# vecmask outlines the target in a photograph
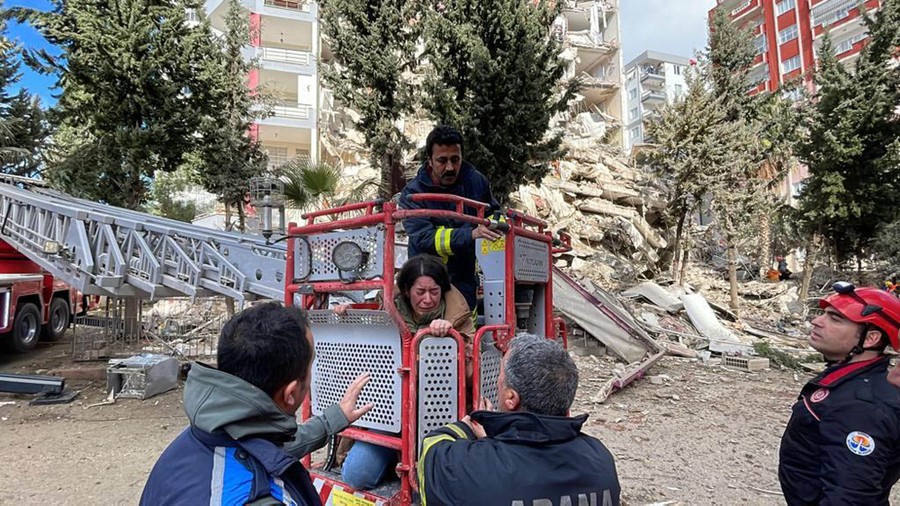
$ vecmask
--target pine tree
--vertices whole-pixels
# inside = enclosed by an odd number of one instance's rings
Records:
[[[891,61],[900,42],[900,5],[896,2],[885,2],[875,19],[866,19],[871,38],[852,69],[848,69],[835,58],[830,40],[826,37],[822,46],[816,80],[818,90],[816,103],[807,123],[808,135],[799,148],[801,158],[809,167],[810,175],[800,203],[810,228],[808,232],[822,235],[840,263],[855,257],[858,267],[862,259],[867,256],[879,230],[896,217],[896,193],[900,188],[900,123],[895,112],[900,104],[900,73]]]
[[[61,95],[51,117],[58,131],[54,138],[55,149],[48,160],[47,177],[62,189],[84,197],[130,208],[138,208],[144,199],[148,184],[156,170],[172,171],[197,147],[200,121],[219,105],[208,101],[209,94],[198,92],[208,85],[208,78],[197,70],[205,60],[213,58],[218,50],[211,42],[209,30],[187,24],[186,11],[202,6],[193,0],[115,0],[107,2],[88,0],[53,0],[53,10],[46,12],[29,9],[13,9],[16,19],[29,22],[63,52],[57,59],[44,52],[26,55],[27,61],[44,71],[57,74]]]
[[[465,144],[464,158],[480,169],[492,183],[495,196],[502,201],[524,181],[539,183],[550,167],[548,162],[563,156],[561,144],[562,132],[550,132],[550,121],[554,114],[565,110],[577,87],[575,80],[560,89],[560,79],[564,76],[565,64],[560,58],[561,46],[550,34],[551,25],[563,7],[563,2],[499,0],[444,0],[427,12],[424,33],[427,60],[430,65],[425,84],[427,97],[425,107],[438,122],[455,126],[463,133]]]
[[[322,74],[339,102],[355,111],[361,116],[355,127],[363,134],[369,148],[373,167],[379,168],[383,196],[391,196],[405,185],[401,163],[403,151],[409,147],[409,141],[397,126],[398,121],[414,111],[416,85],[405,74],[416,69],[416,45],[419,35],[419,10],[422,3],[417,0],[323,0],[319,5],[322,32],[334,58],[333,65],[321,68]]]
[[[664,182],[668,191],[668,202],[665,214],[670,226],[675,228],[674,251],[670,268],[679,283],[683,283],[684,272],[691,245],[689,219],[699,208],[710,183],[707,179],[705,169],[728,154],[722,152],[718,138],[717,125],[724,120],[724,111],[698,74],[692,72],[687,78],[687,93],[681,98],[663,108],[659,115],[648,122],[648,135],[654,138],[655,149],[649,152],[646,160],[657,177]]]
[[[39,98],[33,96],[22,88],[15,94],[10,94],[10,88],[20,82],[21,76],[18,58],[21,48],[5,36],[6,29],[5,12],[0,6],[0,121],[3,125],[0,134],[0,144],[5,150],[5,155],[0,158],[0,172],[22,176],[33,177],[37,175],[41,164],[41,155],[49,134],[49,130]]]
[[[259,90],[250,90],[247,80],[255,62],[247,62],[242,53],[242,48],[250,41],[251,31],[249,20],[249,12],[244,9],[239,0],[228,0],[224,33],[216,42],[220,50],[216,57],[203,62],[203,75],[207,76],[208,84],[196,92],[206,95],[204,102],[219,104],[209,114],[203,117],[200,126],[200,141],[195,160],[200,163],[193,168],[205,190],[218,196],[219,200],[227,206],[236,208],[238,215],[238,229],[243,231],[245,219],[243,202],[248,192],[251,178],[261,175],[265,168],[266,157],[256,139],[250,137],[250,129],[254,116],[254,107],[259,101]],[[198,11],[198,16],[202,25],[208,24],[208,20]]]

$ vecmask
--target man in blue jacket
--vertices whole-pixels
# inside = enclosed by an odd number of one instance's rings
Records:
[[[437,193],[450,194],[485,203],[491,206],[484,216],[489,217],[492,212],[499,209],[499,205],[492,195],[489,180],[472,165],[463,161],[463,139],[461,134],[452,127],[442,125],[435,128],[426,138],[425,159],[414,180],[408,183],[401,193],[400,206],[406,209],[432,209],[455,210],[456,204],[440,202],[411,202],[409,196],[422,193]],[[502,234],[481,225],[475,226],[471,224],[440,218],[416,218],[404,220],[404,227],[409,237],[409,257],[425,253],[440,257],[446,264],[453,284],[465,297],[471,310],[475,308],[477,286],[475,247],[475,240],[481,238],[490,241],[497,240]],[[465,214],[476,215],[478,211],[466,207]]]
[[[331,406],[321,415],[298,427],[295,415],[308,391],[313,353],[312,337],[305,314],[299,309],[268,303],[244,310],[229,321],[222,330],[217,353],[218,369],[197,363],[192,366],[185,386],[184,405],[190,424],[165,450],[151,472],[141,498],[140,505],[258,504],[320,505],[321,501],[298,458],[323,446],[328,436],[337,433],[371,409],[372,404],[356,409],[359,393],[368,380],[368,375],[362,375],[353,382],[338,405]]]
[[[456,505],[505,505],[518,506],[576,504],[619,506],[620,487],[613,457],[600,441],[580,431],[588,415],[565,416],[574,400],[578,381],[578,370],[568,353],[555,341],[524,334],[513,340],[502,362],[499,380],[499,412],[478,411],[460,421],[432,432],[425,438],[418,466],[418,482],[423,506]]]

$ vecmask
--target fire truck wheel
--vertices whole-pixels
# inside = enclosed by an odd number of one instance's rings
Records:
[[[27,352],[35,348],[39,339],[41,330],[41,315],[36,305],[32,303],[26,303],[18,306],[11,334],[12,346],[15,351],[22,353]]]
[[[49,320],[47,324],[43,326],[41,338],[51,341],[55,341],[61,338],[65,333],[69,325],[70,317],[69,305],[65,299],[57,297],[52,299],[49,310]]]

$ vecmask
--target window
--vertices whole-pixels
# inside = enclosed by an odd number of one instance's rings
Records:
[[[783,0],[776,4],[776,9],[778,16],[785,13],[792,9],[796,7],[795,0]]]
[[[633,100],[637,98],[638,92],[639,91],[635,88],[631,88],[633,89],[629,90],[629,100]]]
[[[843,41],[835,45],[834,50],[834,55],[839,55],[851,50],[855,44],[867,37],[867,34],[860,34],[848,39]]]
[[[795,88],[790,90],[783,93],[784,98],[793,102],[797,102],[803,98],[802,90],[799,88]]]
[[[675,75],[682,75],[683,67],[684,66],[679,65],[675,64],[677,65],[673,65],[673,71]]]
[[[630,109],[629,117],[632,121],[633,120],[637,118],[639,113],[639,109],[637,107]]]
[[[279,167],[289,161],[288,154],[288,148],[286,147],[269,146],[266,149],[268,156],[268,166],[274,168]]]
[[[799,55],[797,55],[782,62],[782,74],[787,74],[791,72],[800,68],[801,64],[801,59]]]
[[[795,24],[784,29],[779,32],[779,43],[783,44],[798,37],[798,32],[797,25]]]
[[[683,94],[683,86],[679,84],[674,85],[674,90],[675,96],[676,98],[680,98]]]
[[[641,126],[637,126],[629,130],[631,140],[637,139],[640,137],[641,133]]]
[[[757,36],[753,41],[755,49],[757,54],[765,53],[768,49],[767,44],[767,40],[764,34],[760,34],[762,35]]]

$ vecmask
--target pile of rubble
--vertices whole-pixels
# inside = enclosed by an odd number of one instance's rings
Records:
[[[562,230],[573,237],[573,252],[563,256],[563,265],[579,273],[591,273],[599,276],[601,284],[608,287],[611,282],[632,279],[653,271],[660,258],[661,251],[668,246],[661,218],[665,203],[661,197],[661,190],[649,175],[633,167],[618,150],[600,143],[596,137],[588,135],[581,137],[568,135],[564,140],[567,156],[558,163],[553,172],[544,178],[541,185],[523,185],[511,195],[511,204],[522,211],[545,220],[554,231]]]

